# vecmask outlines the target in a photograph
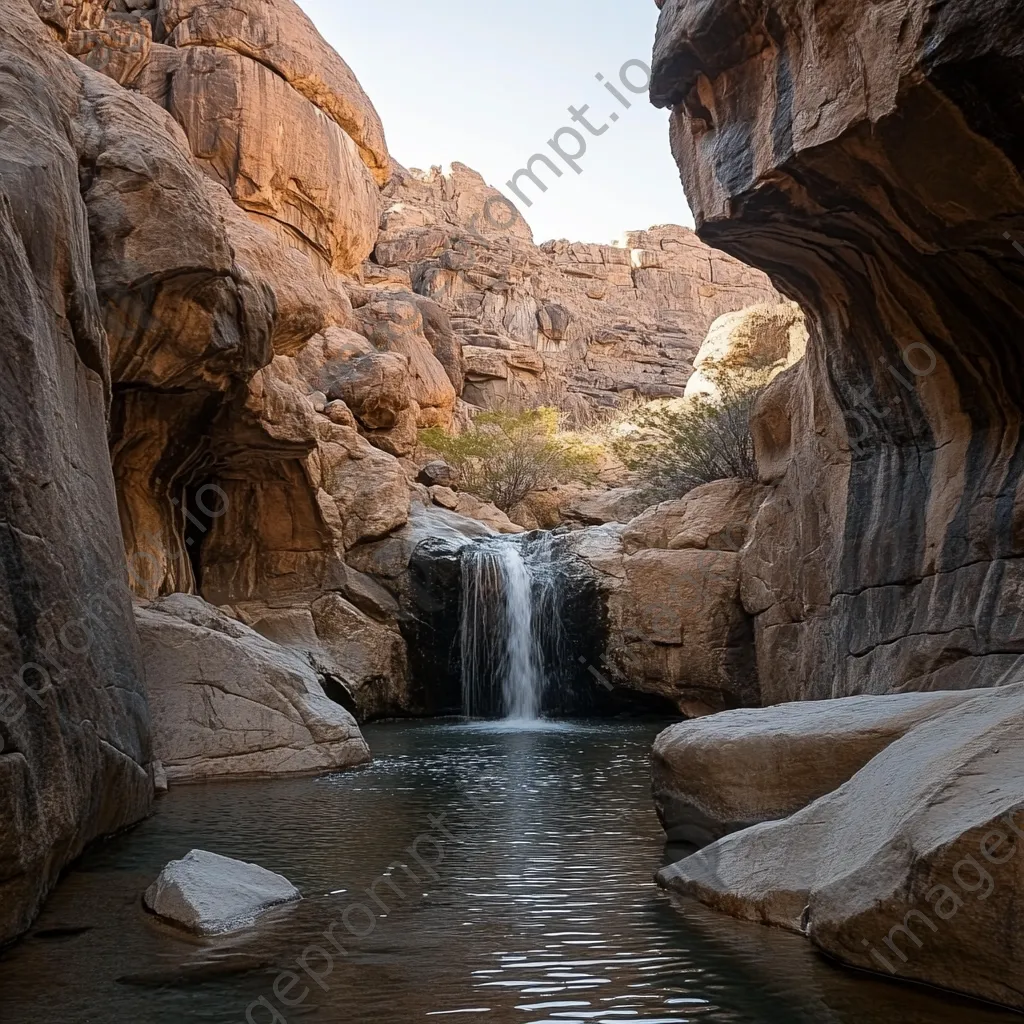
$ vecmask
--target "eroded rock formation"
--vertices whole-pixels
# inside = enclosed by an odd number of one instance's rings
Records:
[[[753,6],[734,0],[714,5],[667,0],[661,13],[652,84],[652,100],[672,109],[672,143],[702,240],[768,272],[781,291],[805,308],[811,334],[806,361],[776,381],[760,410],[757,440],[764,482],[773,485],[744,562],[743,603],[755,615],[760,676],[766,700],[988,685],[1013,669],[1021,649],[1020,526],[1021,405],[1013,382],[1021,373],[1016,345],[1024,306],[1024,262],[1012,244],[1024,229],[1024,194],[1017,137],[1018,89],[1003,86],[1020,72],[1022,11],[1015,3],[833,2],[812,9],[784,0]]]
[[[694,360],[694,372],[687,382],[685,397],[707,396],[711,400],[721,401],[723,384],[734,391],[762,387],[802,359],[806,351],[807,331],[804,317],[797,303],[784,302],[771,305],[755,305],[724,314],[714,321]]]
[[[681,500],[662,503],[623,525],[612,525],[585,530],[571,538],[573,548],[595,573],[605,612],[607,637],[602,669],[613,685],[649,696],[691,718],[730,708],[757,706],[761,701],[753,650],[753,623],[740,604],[739,577],[740,549],[746,540],[749,523],[763,495],[763,487],[750,481],[725,480],[698,487]]]
[[[712,321],[723,313],[756,303],[777,301],[777,294],[764,276],[701,243],[690,229],[669,225],[628,233],[616,246],[561,241],[533,244],[532,232],[512,205],[471,169],[456,162],[449,173],[399,170],[386,189],[382,229],[371,260],[363,267],[366,280],[384,288],[406,288],[433,300],[446,311],[463,347],[467,402],[485,407],[514,402],[615,406],[624,391],[652,398],[682,395],[696,354]]]
[[[127,826],[146,814],[153,793],[149,711],[131,598],[200,590],[237,597],[240,611],[279,626],[281,595],[323,623],[340,621],[317,601],[347,602],[341,636],[347,667],[359,635],[380,660],[394,650],[394,663],[359,670],[392,686],[403,678],[404,657],[386,593],[343,566],[343,550],[404,523],[410,491],[400,465],[361,435],[351,410],[317,397],[325,364],[375,350],[361,333],[341,275],[356,268],[372,249],[389,160],[377,116],[345,66],[291,2],[255,5],[74,0],[4,0],[0,7],[3,143],[0,158],[3,294],[0,317],[9,386],[3,388],[0,624],[4,687],[0,709],[0,797],[5,825],[0,838],[0,943],[25,929],[59,871],[93,839]],[[144,652],[161,701],[179,710],[190,694],[183,649],[220,659],[241,700],[221,708],[238,722],[226,747],[202,743],[201,714],[158,716],[157,743],[175,774],[228,755],[248,772],[343,767],[367,756],[357,726],[336,701],[359,704],[366,678],[337,675],[326,640],[317,659],[288,653],[194,598],[196,603],[202,623],[166,615],[162,635],[178,631],[161,660]],[[231,574],[222,568],[233,525],[253,531]],[[315,551],[299,602],[287,586],[308,551]],[[280,669],[276,695],[257,691],[271,663]],[[267,697],[254,719],[237,710],[253,696]],[[184,745],[169,753],[183,720],[194,723]],[[284,121],[301,128],[290,143],[277,130]],[[275,729],[289,756],[273,757]]]
[[[758,672],[765,703],[933,689],[961,703],[895,739],[845,783],[787,818],[755,824],[662,871],[661,882],[737,916],[801,931],[829,955],[853,966],[1023,1007],[1017,976],[1018,926],[1010,909],[1020,900],[1021,769],[1015,736],[1021,726],[1021,405],[1017,387],[1024,269],[1017,247],[1024,220],[1017,78],[1024,67],[1024,12],[1014,2],[789,2],[699,4],[664,0],[656,45],[652,99],[672,110],[672,143],[702,239],[766,271],[782,293],[804,307],[810,332],[805,360],[776,379],[759,403],[754,426],[761,483],[767,490],[740,560],[742,605],[754,617]],[[691,777],[679,787],[662,775],[662,796],[682,818],[707,805],[712,835],[737,808],[713,759],[696,770],[687,752],[686,728],[697,749],[729,730],[726,716],[682,727],[678,767]],[[743,715],[759,735],[785,742],[784,707]],[[775,800],[792,780],[791,765],[760,762]],[[814,743],[813,726],[795,749]],[[660,753],[672,760],[670,735]]]

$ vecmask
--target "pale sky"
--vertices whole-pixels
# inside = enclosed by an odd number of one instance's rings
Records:
[[[608,243],[626,231],[663,223],[693,223],[669,148],[667,112],[651,107],[645,93],[630,93],[619,80],[623,65],[634,60],[649,66],[658,11],[653,0],[520,0],[516,4],[482,0],[442,0],[434,5],[419,0],[297,0],[325,37],[351,66],[382,117],[391,153],[404,166],[425,168],[459,161],[474,168],[519,205],[538,242],[551,238]],[[520,187],[534,202],[531,208],[515,198],[505,183],[537,152],[545,152],[563,172],[561,179],[539,164],[536,169],[550,187],[543,195],[525,178]],[[587,152],[578,160],[578,176],[546,144],[562,126],[576,129],[586,140]],[[601,135],[592,137],[582,124],[573,124],[568,106],[592,108],[583,115]],[[632,105],[628,110],[594,78],[601,73]],[[626,71],[635,87],[645,83],[645,71],[636,65]],[[571,155],[578,144],[570,135],[560,137],[562,148]]]

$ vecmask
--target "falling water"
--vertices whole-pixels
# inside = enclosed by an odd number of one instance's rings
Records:
[[[465,547],[462,560],[462,599],[461,646],[463,710],[470,717],[502,717],[513,720],[535,721],[540,715],[546,678],[545,648],[556,648],[561,627],[557,574],[554,570],[551,543],[543,538],[528,546],[510,538],[490,538]]]

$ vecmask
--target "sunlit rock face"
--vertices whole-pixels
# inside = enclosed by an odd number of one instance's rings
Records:
[[[704,4],[665,0],[656,41],[652,100],[671,109],[671,139],[702,240],[768,272],[780,291],[804,306],[811,335],[806,360],[773,383],[758,412],[756,431],[762,479],[775,487],[759,514],[743,566],[743,601],[756,618],[759,677],[766,700],[991,685],[1012,673],[1022,642],[1021,416],[1019,340],[1024,319],[1024,212],[1019,80],[1024,66],[1024,11],[1015,3],[835,0],[810,7],[792,0]]]
[[[367,715],[385,707],[404,680],[405,655],[389,595],[344,565],[346,550],[402,526],[408,513],[409,484],[395,455],[400,439],[374,436],[342,401],[328,402],[322,390],[345,362],[375,350],[348,296],[349,274],[369,255],[377,236],[380,194],[391,167],[378,117],[348,68],[291,0],[224,3],[212,0],[0,0],[0,336],[4,362],[0,411],[0,944],[25,930],[61,871],[89,842],[138,821],[150,807],[152,739],[132,598],[204,592],[227,606],[229,631],[242,619],[264,633],[272,657],[301,667],[282,748],[300,750],[299,768],[338,767],[366,754],[356,727],[338,704]],[[403,368],[417,360],[435,387],[406,394],[403,428],[452,415],[455,390],[427,339],[427,310],[391,348]],[[170,657],[157,666],[168,707],[188,700],[183,669]],[[273,710],[250,674],[241,673],[239,708],[251,697],[257,719]]]
[[[448,172],[398,169],[385,191],[380,235],[363,275],[382,289],[408,289],[426,297],[445,312],[464,355],[465,401],[483,407],[548,401],[584,411],[597,407],[615,407],[625,391],[651,398],[682,396],[694,359],[710,324],[721,314],[760,302],[778,302],[778,295],[763,274],[702,243],[690,229],[669,224],[629,233],[613,245],[554,240],[535,245],[529,226],[511,203],[472,169],[456,162]]]
[[[740,550],[746,541],[749,524],[764,495],[764,488],[750,480],[720,480],[694,489],[683,498],[654,506],[624,525],[613,524],[584,530],[572,535],[572,547],[594,574],[603,605],[606,633],[601,669],[610,685],[650,698],[652,707],[695,718],[732,708],[758,706],[761,701],[753,649],[753,623],[740,602]]]

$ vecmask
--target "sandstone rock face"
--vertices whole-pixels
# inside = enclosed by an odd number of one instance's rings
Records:
[[[261,223],[322,262],[323,269],[341,273],[358,265],[371,250],[377,233],[378,187],[350,136],[263,64],[219,48],[188,46],[172,78],[168,101],[170,111],[183,128],[199,165],[230,192],[234,201]]]
[[[725,314],[714,321],[694,361],[695,372],[687,382],[685,397],[706,396],[713,400],[722,400],[719,377],[728,380],[731,386],[741,390],[746,386],[762,386],[799,361],[805,354],[808,335],[803,314],[796,303],[786,302],[773,305],[753,306]]]
[[[134,632],[106,436],[106,415],[111,383],[108,348],[90,255],[88,214],[79,190],[79,161],[72,124],[81,103],[80,83],[67,56],[53,44],[28,0],[4,0],[0,8],[0,334],[3,338],[3,384],[0,388],[0,827],[0,944],[25,930],[64,866],[96,838],[123,828],[146,815],[152,794],[147,708],[138,643]]]
[[[1018,684],[977,694],[944,715],[930,719],[891,744],[843,786],[784,821],[763,823],[725,838],[659,873],[661,883],[740,917],[802,931],[828,955],[859,968],[934,985],[1024,1009],[1016,977],[1020,954],[1019,925],[1011,909],[1020,898],[1024,833],[1024,753],[1018,740],[1024,719],[1024,687]]]
[[[269,360],[276,307],[272,289],[237,263],[216,202],[194,163],[186,140],[170,116],[145,99],[116,86],[106,77],[80,69],[82,97],[75,124],[78,148],[88,173],[83,191],[93,239],[92,260],[111,350],[111,370],[116,383],[165,389],[189,386],[224,391],[233,379],[244,379]]]
[[[344,130],[358,148],[362,159],[380,185],[386,183],[391,163],[379,117],[347,64],[325,43],[307,16],[290,0],[182,0],[158,0],[159,27],[166,40],[175,47],[200,46],[232,50],[272,70]]]
[[[173,595],[136,610],[153,721],[153,747],[171,783],[220,776],[288,774],[346,768],[369,760],[369,752],[354,720],[344,708],[328,699],[311,664],[193,596]]]
[[[435,354],[426,333],[426,325],[419,305],[412,294],[391,291],[386,298],[372,298],[356,310],[359,329],[378,350],[406,356],[410,392],[419,408],[416,419],[418,427],[450,426],[457,394],[447,371]]]
[[[251,381],[243,410],[213,441],[223,460],[220,481],[226,512],[211,525],[201,544],[201,592],[211,603],[233,607],[241,618],[263,633],[267,623],[278,622],[270,638],[296,651],[345,688],[361,718],[398,713],[405,708],[406,659],[393,607],[362,599],[373,587],[361,584],[346,563],[349,550],[387,536],[407,522],[411,492],[400,461],[377,447],[376,431],[360,431],[355,415],[336,395],[343,392],[372,424],[386,421],[391,391],[373,386],[377,369],[390,375],[393,361],[404,366],[403,357],[374,352],[362,337],[334,328],[312,339],[297,357],[278,356]],[[316,397],[322,380],[333,380],[329,396]],[[296,629],[279,627],[285,619],[304,625]]]
[[[713,5],[666,0],[655,49],[652,99],[672,109],[672,142],[702,239],[765,271],[807,314],[810,336],[806,360],[777,379],[761,405],[757,435],[762,477],[775,491],[762,508],[743,564],[744,604],[755,615],[760,676],[766,700],[984,686],[1012,676],[1021,648],[1020,401],[1012,383],[1021,373],[1019,352],[1004,339],[1020,334],[1024,267],[1014,246],[1024,231],[1024,189],[1012,94],[989,79],[986,67],[1020,72],[1020,7],[1009,0],[935,5],[909,0],[884,8],[867,0],[807,5],[771,0],[757,9],[734,0]]]
[[[631,520],[623,534],[623,545],[630,554],[646,549],[680,550],[691,549],[739,552],[746,542],[750,524],[766,494],[766,488],[752,481],[737,479],[723,479],[699,486],[680,499],[663,502],[644,511]]]
[[[197,935],[209,936],[233,932],[252,924],[260,913],[272,907],[301,899],[300,893],[286,878],[256,865],[200,850],[193,850],[183,858],[168,864],[144,895],[145,906],[154,914]]]
[[[560,241],[534,246],[531,231],[513,206],[469,167],[453,163],[451,172],[398,172],[385,191],[386,207],[372,261],[363,266],[367,282],[386,289],[402,282],[445,309],[466,356],[466,401],[484,407],[517,402],[615,406],[622,391],[634,391],[648,397],[681,396],[708,326],[719,314],[758,302],[776,302],[779,298],[764,276],[705,246],[688,229],[667,225],[627,235],[619,246]]]
[[[659,735],[652,750],[652,786],[657,812],[670,841],[702,846],[754,824],[786,818],[845,783],[883,749],[921,723],[952,710],[972,698],[971,692],[945,692],[851,697],[828,701],[801,702],[764,709],[735,710],[672,726]]]
[[[692,492],[692,497],[657,507],[627,524],[587,529],[576,536],[574,549],[596,572],[605,607],[608,635],[603,670],[615,685],[655,697],[689,718],[727,709],[760,705],[760,694],[754,660],[752,622],[740,603],[737,525],[731,526],[718,517],[729,504],[723,493],[750,512],[759,489],[748,482],[721,481]],[[670,550],[669,539],[684,538]]]
[[[327,656],[317,661],[333,669],[347,683],[361,718],[368,719],[409,711],[407,653],[397,626],[397,605],[386,597],[380,606],[364,611],[339,593],[328,593],[312,604],[313,622],[319,644]]]
[[[390,707],[388,694],[405,679],[394,608],[374,607],[372,584],[344,566],[344,550],[402,526],[408,513],[409,489],[401,464],[390,454],[416,433],[415,406],[381,438],[362,426],[344,402],[327,403],[317,378],[329,361],[370,354],[340,274],[356,268],[372,249],[378,229],[379,191],[391,165],[378,120],[348,69],[290,0],[258,4],[100,0],[0,0],[0,233],[4,233],[2,322],[15,354],[0,392],[3,432],[0,627],[6,635],[4,677],[16,684],[0,696],[0,794],[6,826],[0,839],[0,944],[25,928],[62,868],[90,842],[144,816],[151,798],[149,716],[130,592],[149,598],[181,591],[227,593],[237,605],[299,617],[327,594],[352,604],[340,644],[334,633],[289,653],[223,615],[144,610],[184,647],[167,649],[163,668],[186,659],[193,640],[221,667],[223,689],[207,703],[185,682],[172,699],[190,704],[197,732],[166,758],[171,774],[333,768],[364,760],[366,750],[349,715],[324,695],[319,679],[342,701]],[[443,316],[425,306],[418,341],[453,358]],[[234,672],[245,664],[267,704],[249,704]],[[238,725],[205,748],[202,733],[215,734],[215,703]],[[435,359],[444,389],[449,415],[454,387]],[[379,662],[391,653],[386,682]]]

